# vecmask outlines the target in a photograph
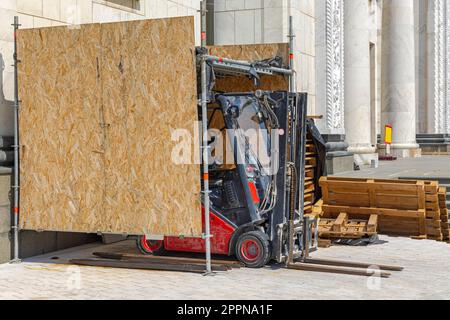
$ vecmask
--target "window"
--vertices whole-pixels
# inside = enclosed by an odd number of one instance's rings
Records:
[[[106,0],[106,2],[107,2],[121,6],[122,6],[135,10],[141,10],[141,0]]]

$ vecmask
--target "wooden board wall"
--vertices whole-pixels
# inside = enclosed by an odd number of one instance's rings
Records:
[[[185,129],[194,136],[194,123],[197,119],[196,80],[194,54],[194,23],[192,17],[137,21],[120,23],[84,25],[79,29],[69,29],[65,27],[23,30],[18,33],[20,66],[21,126],[21,176],[22,182],[21,205],[21,227],[25,229],[63,231],[198,236],[202,233],[200,203],[200,168],[198,164],[175,165],[170,157],[176,142],[171,141],[172,129]]]
[[[289,45],[286,43],[276,43],[274,44],[242,45],[236,45],[214,46],[209,47],[210,54],[213,55],[231,59],[252,61],[268,59],[278,56],[282,57],[284,65],[287,65],[289,60]],[[254,91],[255,89],[252,81],[244,77],[233,77],[231,78],[218,78],[217,80],[215,89],[219,91],[230,92],[245,92]],[[277,91],[275,90],[286,91],[289,87],[289,81],[287,77],[283,76],[263,76],[261,79],[261,83],[259,89]]]

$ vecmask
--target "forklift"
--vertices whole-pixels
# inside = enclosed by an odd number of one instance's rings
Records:
[[[148,239],[145,235],[137,237],[137,246],[144,255],[163,255],[173,252],[206,253],[206,275],[212,274],[211,254],[234,256],[245,266],[251,268],[262,268],[271,261],[285,264],[287,268],[297,270],[366,276],[390,277],[390,273],[379,270],[402,271],[402,267],[376,264],[311,258],[309,254],[318,249],[318,218],[304,213],[306,136],[310,136],[317,152],[316,180],[325,170],[325,144],[313,121],[307,120],[307,93],[297,93],[295,89],[293,18],[289,18],[289,62],[286,67],[280,57],[259,61],[240,61],[210,55],[206,46],[206,0],[201,3],[201,34],[202,46],[196,50],[196,57],[199,82],[199,118],[202,122],[203,138],[202,151],[203,155],[202,174],[202,220],[204,233],[202,238],[166,237],[161,240]],[[217,76],[226,79],[238,77],[239,81],[253,81],[253,90],[246,92],[221,92],[215,88]],[[262,90],[260,79],[273,76],[282,76],[289,79],[289,89],[284,91]],[[221,149],[215,140],[225,132],[225,145],[231,144],[231,163],[226,159],[209,161],[210,155]],[[214,129],[219,135],[208,135],[208,129]],[[317,181],[313,181],[319,196],[321,192]]]
[[[234,256],[247,267],[258,268],[265,266],[269,261],[275,261],[280,263],[299,258],[303,252],[310,252],[318,249],[312,233],[314,222],[308,223],[304,221],[303,206],[306,129],[307,94],[284,91],[266,91],[259,89],[260,78],[270,76],[293,76],[293,71],[283,65],[279,57],[262,61],[239,61],[207,55],[206,48],[197,49],[198,66],[202,56],[206,56],[208,99],[208,129],[214,129],[217,134],[209,137],[210,155],[220,153],[220,146],[230,146],[232,160],[223,161],[223,157],[208,163],[208,167],[211,237],[211,254]],[[148,255],[163,255],[168,252],[183,252],[206,253],[205,241],[201,238],[166,237],[162,240],[152,240],[140,235],[137,239],[137,246],[142,253]],[[236,76],[245,77],[254,84],[255,91],[240,93],[219,92],[214,89],[217,77],[223,78]],[[202,205],[203,227],[205,231],[205,206]],[[220,137],[225,137],[223,143],[216,143]],[[206,175],[203,169],[202,176]]]

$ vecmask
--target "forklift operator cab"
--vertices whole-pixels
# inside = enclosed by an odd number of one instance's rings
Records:
[[[211,246],[211,254],[234,255],[248,267],[260,268],[270,261],[285,262],[288,256],[299,257],[303,246],[302,222],[303,218],[303,194],[305,141],[306,131],[305,126],[307,94],[258,90],[254,92],[242,93],[211,93],[208,108],[209,145],[210,149],[209,169]],[[163,241],[151,241],[142,236],[137,239],[139,250],[145,254],[161,255],[168,251],[205,253],[205,239],[193,238],[165,237]],[[204,228],[205,217],[202,208]]]
[[[282,263],[287,254],[288,221],[294,216],[294,220],[299,220],[298,201],[298,186],[301,161],[289,162],[290,158],[300,153],[299,144],[293,145],[294,131],[291,126],[290,110],[298,108],[306,108],[306,94],[292,94],[285,92],[268,92],[258,91],[254,93],[218,94],[208,108],[211,155],[209,164],[211,212],[211,249],[213,254],[234,255],[248,267],[262,267],[272,259]],[[138,245],[142,252],[148,254],[162,254],[166,251],[190,252],[205,253],[204,239],[167,237],[162,241],[149,241],[141,236],[138,241]],[[298,252],[301,248],[300,237],[296,234]]]

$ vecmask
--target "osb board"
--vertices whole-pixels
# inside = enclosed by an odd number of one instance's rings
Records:
[[[21,112],[22,156],[22,196],[21,225],[23,229],[64,231],[198,236],[202,233],[200,203],[200,167],[194,164],[178,165],[170,159],[176,142],[171,140],[173,129],[185,129],[194,137],[194,123],[197,119],[193,19],[189,17],[82,26],[81,29],[53,28],[19,31],[19,56],[23,62],[20,68],[20,92],[23,103]],[[43,73],[48,81],[41,81]]]
[[[98,41],[100,37],[100,29],[98,25],[87,25],[77,29],[57,28],[22,30],[18,33],[19,67],[20,99],[22,100],[20,112],[21,166],[21,228],[26,229],[72,231],[95,231],[104,212],[103,198],[104,188],[103,169],[104,165],[103,150],[103,134],[101,126],[101,85],[98,77],[97,58],[101,53]]]
[[[283,64],[287,65],[289,60],[289,45],[286,43],[276,43],[274,44],[244,45],[236,45],[214,46],[209,47],[209,51],[211,55],[218,56],[231,59],[251,61],[269,59],[279,55],[283,60]],[[215,90],[226,92],[245,92],[254,91],[255,89],[270,90],[275,90],[286,91],[289,87],[289,81],[287,77],[283,76],[263,76],[261,79],[260,86],[256,89],[252,81],[245,77],[239,77],[217,78]]]
[[[109,126],[106,147],[106,182],[107,186],[105,210],[115,212],[115,219],[104,225],[112,229],[125,228],[154,234],[191,235],[201,235],[200,186],[200,165],[174,165],[171,157],[174,144],[171,140],[172,130],[185,129],[194,137],[194,124],[197,120],[196,73],[194,58],[194,31],[193,20],[189,18],[150,20],[143,22],[131,22],[103,25],[102,34],[102,46],[105,50],[103,57],[103,99],[105,107],[105,121]],[[132,207],[134,212],[125,214]]]

